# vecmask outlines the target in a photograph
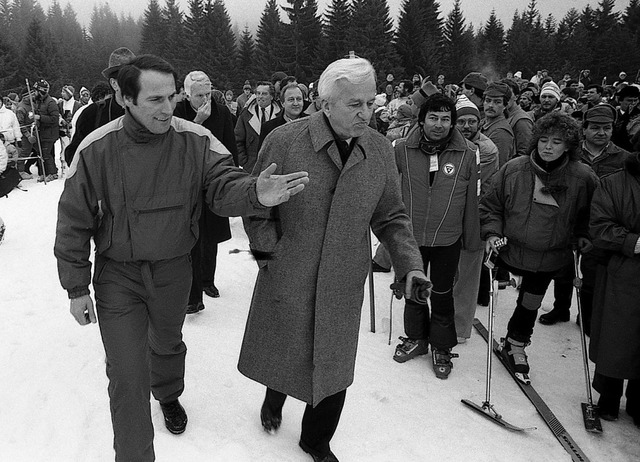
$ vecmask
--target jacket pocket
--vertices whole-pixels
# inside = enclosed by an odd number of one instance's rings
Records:
[[[96,253],[101,254],[111,247],[113,238],[114,218],[112,214],[109,210],[106,210],[101,207],[101,215],[99,219],[97,231],[95,237]]]

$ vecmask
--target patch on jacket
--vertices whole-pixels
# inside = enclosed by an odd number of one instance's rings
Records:
[[[446,175],[448,176],[452,176],[454,175],[456,170],[454,164],[449,162],[445,164],[444,164],[442,168],[442,172]]]

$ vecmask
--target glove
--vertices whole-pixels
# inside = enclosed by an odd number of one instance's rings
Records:
[[[21,140],[17,140],[16,143],[17,146],[20,150],[22,147],[22,142]]]
[[[28,136],[27,138],[30,144],[34,145],[36,142],[36,137],[32,135]]]
[[[593,249],[593,245],[589,239],[583,237],[579,237],[577,241],[577,245],[580,252],[580,253],[584,254],[587,253]]]
[[[426,304],[433,284],[430,281],[422,279],[414,279],[412,286],[412,290],[409,299],[419,304]],[[404,281],[393,282],[390,287],[392,290],[394,295],[397,299],[401,299],[404,294],[405,285]]]

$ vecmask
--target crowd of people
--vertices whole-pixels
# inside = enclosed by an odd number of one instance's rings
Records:
[[[526,81],[519,71],[496,80],[472,71],[459,82],[447,84],[445,76],[396,80],[391,73],[379,84],[368,60],[352,57],[332,62],[317,81],[306,84],[280,71],[255,84],[246,81],[240,94],[213,88],[210,76],[197,68],[179,80],[169,62],[119,47],[110,56],[104,79],[91,90],[64,85],[58,102],[49,93],[50,85],[42,78],[20,96],[12,93],[0,101],[0,174],[13,167],[24,181],[32,179],[31,166],[38,166],[37,182],[58,179],[55,144],[68,171],[59,207],[55,249],[62,286],[68,291],[71,312],[79,324],[99,323],[106,354],[116,460],[154,460],[149,393],[159,401],[168,431],[178,434],[186,430],[187,414],[178,399],[184,388],[185,347],[181,331],[185,316],[204,310],[203,296],[220,297],[215,280],[217,245],[231,237],[228,216],[241,216],[259,269],[239,361],[239,372],[267,387],[259,417],[266,432],[278,431],[287,395],[306,402],[299,445],[315,461],[337,461],[330,447],[354,372],[364,282],[370,267],[384,273],[393,270],[405,294],[404,332],[392,358],[400,364],[431,352],[433,372],[444,381],[453,371],[456,345],[469,339],[477,305],[487,305],[490,282],[482,262],[489,251],[497,253],[502,278],[521,276],[517,301],[500,346],[514,372],[530,374],[527,353],[543,297],[554,280],[554,309],[538,318],[544,326],[569,321],[576,257],[580,258],[582,323],[590,344],[601,418],[617,420],[626,379],[626,410],[640,428],[640,350],[636,279],[640,274],[640,84],[628,81],[624,71],[612,86],[595,84],[588,69],[556,81],[543,69]],[[370,230],[381,240],[373,260],[367,236]],[[97,247],[92,280],[89,256],[91,238]],[[96,307],[88,288],[93,283]]]

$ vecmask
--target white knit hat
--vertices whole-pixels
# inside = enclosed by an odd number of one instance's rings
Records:
[[[558,86],[558,85],[553,82],[548,82],[543,85],[543,86],[540,93],[540,97],[541,97],[546,94],[550,95],[556,98],[557,101],[560,101],[561,97],[560,96],[560,90]]]
[[[456,109],[457,117],[464,115],[468,115],[470,114],[475,116],[480,120],[480,113],[478,107],[464,95],[459,95],[456,102]]]

